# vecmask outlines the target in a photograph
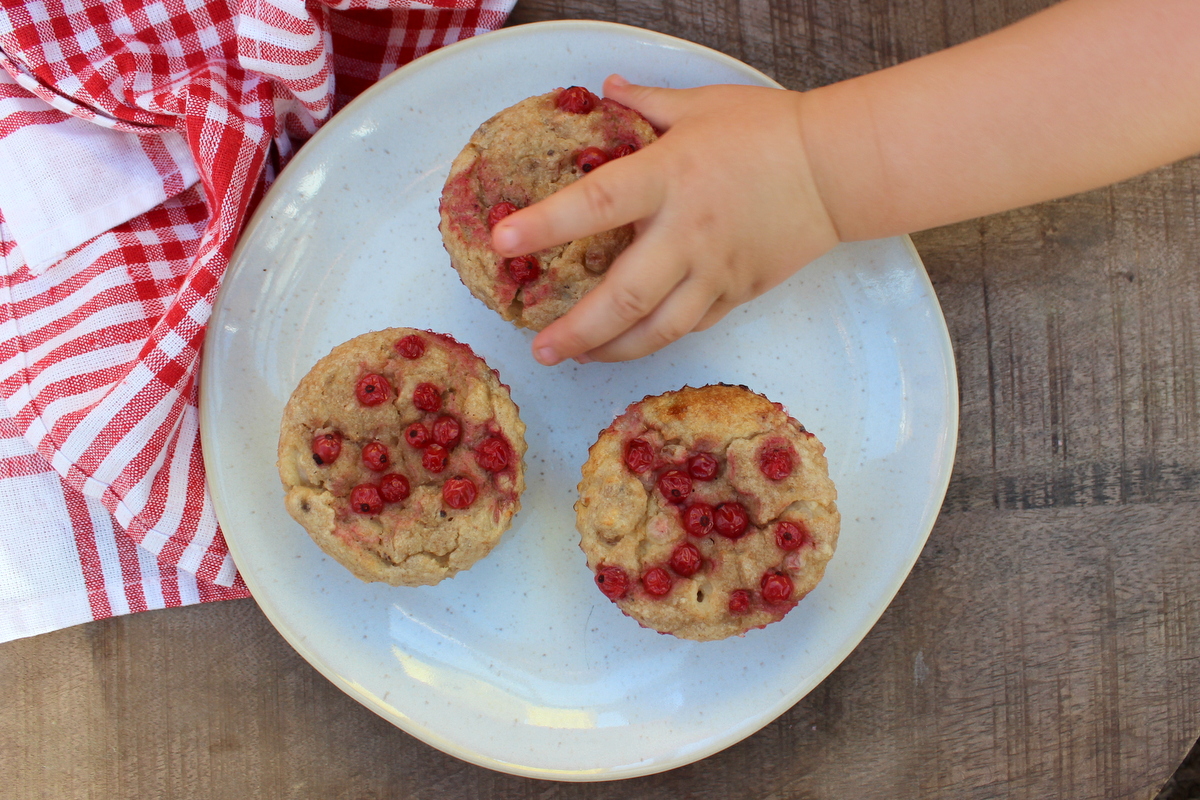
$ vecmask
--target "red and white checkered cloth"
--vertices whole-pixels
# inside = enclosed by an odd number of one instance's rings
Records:
[[[199,352],[217,289],[247,214],[293,151],[342,105],[396,67],[438,47],[503,25],[513,0],[0,0],[0,430],[0,641],[126,612],[245,595],[207,497],[199,443],[197,399]]]

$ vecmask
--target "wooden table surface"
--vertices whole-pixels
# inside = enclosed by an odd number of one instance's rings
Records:
[[[552,783],[503,775],[460,762],[404,734],[337,690],[289,648],[250,600],[140,614],[0,645],[0,796],[15,798],[720,798],[1152,798],[1200,733],[1200,547],[1200,237],[1196,228],[1200,161],[1193,159],[1104,190],[913,236],[945,312],[957,359],[961,398],[959,454],[941,515],[912,574],[874,630],[825,682],[772,725],[722,753],[668,773],[609,784]],[[692,40],[736,56],[796,90],[844,79],[967,40],[1040,9],[1048,0],[522,0],[511,23],[560,18],[594,18],[634,24]]]

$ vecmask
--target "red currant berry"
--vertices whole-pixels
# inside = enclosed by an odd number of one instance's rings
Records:
[[[470,506],[477,498],[477,490],[473,482],[466,478],[458,477],[449,479],[443,486],[442,491],[443,499],[448,506],[457,509],[464,509]]]
[[[415,388],[413,396],[413,402],[416,407],[423,411],[432,413],[438,411],[441,407],[442,402],[441,395],[437,387],[429,383],[421,383]]]
[[[781,521],[775,528],[775,540],[778,547],[786,551],[796,550],[803,546],[808,540],[808,533],[803,523],[788,521]]]
[[[404,337],[397,341],[394,348],[406,359],[413,360],[420,358],[425,353],[425,342],[421,337],[415,334],[411,334]]]
[[[592,111],[598,101],[597,97],[584,87],[572,86],[560,92],[556,99],[556,107],[564,112],[583,114]]]
[[[371,373],[360,378],[355,388],[355,393],[358,400],[363,406],[377,406],[387,401],[391,395],[391,388],[388,382],[382,375]]]
[[[412,423],[406,429],[404,435],[405,439],[412,447],[420,449],[429,444],[432,440],[429,430],[422,423]]]
[[[707,453],[701,453],[691,457],[687,463],[688,472],[694,480],[709,481],[713,479],[717,476],[719,469],[719,465],[715,457]]]
[[[650,469],[654,460],[654,455],[651,445],[645,439],[637,438],[632,440],[627,444],[625,454],[625,462],[630,471],[636,474],[644,473]]]
[[[385,471],[390,464],[390,457],[387,446],[377,441],[369,443],[362,448],[362,460],[365,466],[372,471],[379,472]]]
[[[491,207],[488,212],[487,217],[487,222],[489,229],[493,227],[502,219],[516,211],[517,207],[513,204],[507,201],[503,201]]]
[[[791,598],[795,587],[789,576],[782,574],[769,572],[764,574],[761,583],[762,597],[765,602],[771,604],[777,604],[785,602]]]
[[[510,276],[516,283],[523,285],[533,282],[540,276],[540,265],[536,257],[528,255],[507,259],[506,267]]]
[[[678,574],[684,577],[690,577],[698,572],[702,565],[702,557],[700,551],[693,544],[685,542],[676,547],[671,556],[669,563],[671,568]]]
[[[512,459],[511,449],[506,441],[502,437],[494,436],[483,441],[476,451],[475,458],[480,467],[490,472],[500,472],[507,468]]]
[[[588,147],[581,151],[576,155],[575,162],[576,167],[585,174],[602,165],[608,161],[609,157],[599,147]]]
[[[672,587],[673,581],[669,573],[664,569],[660,567],[655,567],[650,569],[643,575],[642,580],[643,586],[648,593],[656,597],[662,597],[669,593]]]
[[[670,470],[661,474],[657,481],[657,487],[667,501],[671,503],[678,504],[684,503],[692,491],[692,483],[687,474],[679,470]]]
[[[383,501],[390,503],[401,502],[410,495],[410,484],[406,477],[398,473],[389,473],[381,477],[379,491]]]
[[[331,464],[337,459],[341,452],[342,440],[340,434],[332,432],[314,436],[311,445],[314,461],[319,466]]]
[[[638,148],[635,144],[623,143],[616,146],[611,152],[611,159],[621,158],[636,152]]]
[[[368,515],[377,515],[383,510],[383,501],[379,489],[373,484],[363,484],[353,488],[350,493],[349,500],[351,508],[358,513]]]
[[[693,503],[683,514],[683,525],[686,531],[693,536],[702,537],[709,535],[714,527],[714,511],[710,505],[703,503]]]
[[[602,593],[611,600],[616,600],[624,596],[628,592],[629,582],[627,573],[620,566],[602,566],[597,571],[595,578],[595,583]]]
[[[714,526],[719,534],[730,539],[740,538],[746,531],[748,524],[748,514],[745,508],[738,502],[720,503],[713,512]]]
[[[439,473],[444,470],[448,462],[449,454],[446,448],[435,443],[427,446],[422,455],[422,465],[429,471],[435,473]]]
[[[432,424],[432,435],[435,442],[448,448],[452,448],[459,442],[461,434],[461,426],[455,418],[447,415],[442,415]]]
[[[728,608],[731,613],[738,614],[745,613],[750,609],[751,599],[750,593],[745,590],[739,589],[731,592],[728,604]]]
[[[793,469],[793,461],[791,453],[784,449],[778,448],[773,448],[763,452],[760,457],[760,469],[767,478],[774,481],[782,480],[790,475]]]

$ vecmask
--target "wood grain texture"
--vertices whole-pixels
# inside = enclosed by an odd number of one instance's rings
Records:
[[[1200,242],[1196,201],[1200,161],[1190,160],[1107,189],[913,236],[943,306],[958,365],[962,411],[958,456],[942,514],[908,582],[863,643],[820,687],[764,730],[718,755],[668,773],[610,784],[572,785],[515,778],[468,765],[410,738],[339,692],[286,646],[250,600],[150,613],[83,626],[0,646],[0,796],[16,798],[499,798],[773,798],[1147,798],[1153,796],[1200,733],[1200,567],[1200,385]],[[561,18],[610,19],[683,37],[734,55],[798,90],[844,79],[965,41],[1032,13],[1049,2],[989,0],[649,0],[521,0],[512,23]]]
[[[955,484],[945,504],[950,509],[1067,507],[1196,500],[1198,495],[1200,420],[1197,416],[1197,335],[1200,331],[1200,240],[1197,236],[1197,162],[1193,159],[1113,188],[916,236],[954,335],[962,395],[962,426]]]

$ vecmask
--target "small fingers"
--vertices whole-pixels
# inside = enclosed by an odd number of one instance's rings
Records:
[[[678,90],[632,84],[622,76],[614,74],[606,79],[603,86],[605,96],[638,111],[660,132],[668,130],[686,110],[688,98],[691,93],[686,90]]]
[[[542,201],[502,219],[492,231],[492,247],[503,257],[522,255],[646,218],[655,212],[662,204],[667,183],[661,157],[651,147],[643,151],[609,162]],[[618,75],[611,75],[603,85],[606,95],[642,113],[657,130],[665,131],[687,111],[696,90],[677,90],[635,85]]]
[[[653,166],[654,161],[640,152],[603,164],[584,177],[535,204],[503,218],[492,231],[492,246],[502,257],[514,257],[619,227],[651,215],[662,203],[663,183]]]
[[[641,237],[629,246],[613,264],[600,285],[590,291],[565,315],[538,334],[532,344],[534,356],[541,363],[548,366],[589,352],[618,336],[654,311],[662,301],[684,278],[686,271],[681,261],[670,257],[671,250],[657,243],[659,237]]]
[[[633,360],[657,351],[695,330],[700,323],[707,318],[716,298],[711,283],[689,277],[682,282],[647,316],[612,340],[586,353],[586,360],[606,362]]]
[[[714,325],[726,316],[732,309],[736,308],[738,304],[724,299],[718,299],[710,307],[692,330],[692,332],[700,332],[706,330]]]

